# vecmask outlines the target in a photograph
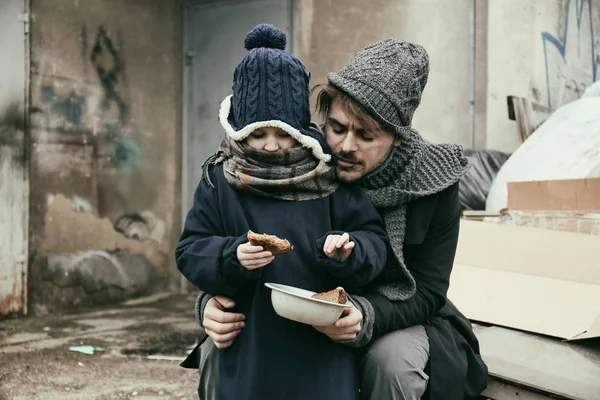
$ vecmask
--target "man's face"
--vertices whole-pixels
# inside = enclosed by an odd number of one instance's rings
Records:
[[[347,182],[353,182],[375,169],[385,161],[394,146],[398,146],[401,142],[393,134],[381,128],[369,131],[363,128],[360,123],[334,100],[330,107],[325,126],[327,143],[338,159],[336,169],[338,179]]]

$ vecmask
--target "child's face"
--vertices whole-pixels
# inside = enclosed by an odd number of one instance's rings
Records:
[[[281,129],[272,127],[263,127],[254,131],[245,139],[248,145],[256,149],[270,152],[274,152],[281,150],[289,149],[297,145],[297,141],[288,134],[288,133]]]

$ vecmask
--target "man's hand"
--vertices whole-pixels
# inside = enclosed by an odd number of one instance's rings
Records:
[[[215,296],[208,301],[205,308],[203,318],[203,323],[206,333],[213,341],[218,349],[223,349],[232,345],[235,339],[245,325],[244,320],[245,314],[227,312],[224,310],[233,308],[235,305],[234,301],[224,296]]]
[[[270,251],[263,251],[263,246],[253,246],[248,242],[238,246],[236,254],[239,262],[242,266],[248,270],[254,270],[263,267],[273,261],[274,257]]]
[[[346,261],[352,252],[352,250],[355,246],[355,243],[350,241],[349,233],[345,233],[341,235],[328,235],[324,244],[323,249],[324,254],[329,258],[342,262]]]
[[[316,330],[324,334],[334,341],[351,340],[355,338],[360,331],[363,317],[361,312],[355,307],[350,308],[345,308],[341,317],[333,325],[326,327],[319,327],[313,326]]]

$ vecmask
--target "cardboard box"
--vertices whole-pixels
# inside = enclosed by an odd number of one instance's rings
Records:
[[[570,340],[600,337],[600,236],[474,221],[462,219],[458,247],[448,297],[469,319],[528,331]]]
[[[508,182],[508,210],[560,210],[583,211],[600,211],[600,178],[593,178],[589,179],[557,180],[522,182]]]

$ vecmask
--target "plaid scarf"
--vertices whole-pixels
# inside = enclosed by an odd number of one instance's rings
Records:
[[[203,177],[212,188],[209,176],[209,166],[223,163],[223,169],[226,180],[237,189],[253,193],[261,196],[292,201],[302,201],[323,198],[334,192],[336,188],[334,169],[324,161],[317,160],[310,149],[300,146],[272,153],[252,148],[244,141],[235,141],[227,135],[216,153],[202,165]]]

